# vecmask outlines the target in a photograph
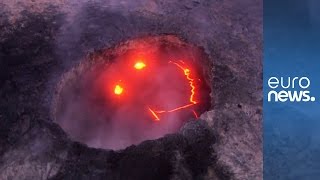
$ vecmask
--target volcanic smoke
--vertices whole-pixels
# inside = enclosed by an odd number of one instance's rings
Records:
[[[108,53],[120,52],[116,55],[107,55],[108,58],[113,57],[112,62],[105,66],[100,65],[90,69],[90,71],[83,71],[80,77],[72,82],[66,83],[66,87],[61,93],[61,105],[56,118],[61,127],[74,139],[78,141],[83,142],[92,147],[112,149],[121,149],[133,144],[137,144],[148,139],[156,139],[168,134],[177,132],[185,121],[198,118],[208,104],[209,96],[209,92],[206,85],[198,66],[195,62],[194,58],[200,58],[199,54],[193,52],[192,47],[185,46],[181,48],[181,41],[167,45],[172,39],[147,43],[145,41],[154,41],[148,39],[143,42],[137,42],[129,43],[131,48],[117,47]],[[167,41],[166,45],[160,44]]]

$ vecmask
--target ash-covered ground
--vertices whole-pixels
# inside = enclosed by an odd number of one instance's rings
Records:
[[[262,8],[262,1],[252,0],[234,1],[230,0],[192,1],[165,1],[161,0],[149,1],[57,1],[13,1],[5,0],[0,2],[0,158],[0,179],[251,179],[262,179]],[[119,151],[90,148],[83,144],[72,141],[59,125],[53,121],[51,111],[57,85],[65,72],[69,71],[91,53],[106,48],[112,47],[123,41],[144,36],[171,34],[203,49],[214,66],[205,70],[211,83],[212,105],[211,110],[201,115],[202,120],[188,122],[178,132],[156,140],[149,140]]]

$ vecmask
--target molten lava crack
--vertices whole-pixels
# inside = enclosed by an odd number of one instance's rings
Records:
[[[195,93],[195,89],[194,80],[195,79],[191,78],[191,74],[190,69],[183,67],[181,64],[186,64],[182,61],[180,60],[181,63],[180,65],[179,63],[171,61],[168,62],[171,63],[175,65],[183,71],[186,78],[189,82],[191,88],[190,92],[191,91],[189,100],[190,104],[188,104],[181,106],[178,107],[170,110],[152,110],[152,109],[148,107],[149,109],[149,110],[154,117],[155,119],[155,121],[160,121],[159,115],[157,114],[165,113],[169,113],[178,111],[184,109],[188,108],[198,103],[194,99]],[[192,111],[196,118],[198,118],[198,117],[197,113],[193,110]]]

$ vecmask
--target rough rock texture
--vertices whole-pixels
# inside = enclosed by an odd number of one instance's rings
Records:
[[[0,158],[0,179],[129,179],[201,179],[262,179],[262,126],[261,122],[262,102],[262,1],[252,0],[234,1],[230,0],[192,1],[165,1],[161,0],[145,1],[109,1],[105,2],[95,1],[5,1],[0,1]],[[120,151],[111,151],[89,148],[84,145],[71,141],[58,125],[51,121],[50,106],[56,85],[63,73],[71,68],[89,53],[102,48],[110,47],[124,40],[142,36],[159,34],[174,34],[204,49],[213,62],[213,69],[206,69],[212,83],[212,110],[202,115],[202,121],[190,122],[183,127],[180,133],[169,135],[158,140],[147,141],[137,146],[132,146]]]

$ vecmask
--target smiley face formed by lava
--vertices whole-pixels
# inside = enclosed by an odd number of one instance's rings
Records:
[[[126,111],[132,114],[143,114],[154,121],[160,121],[163,119],[170,119],[170,117],[174,117],[181,116],[181,114],[186,114],[190,116],[190,114],[198,119],[197,110],[198,101],[197,98],[197,85],[200,80],[196,78],[196,73],[193,73],[191,66],[184,60],[173,60],[161,61],[156,59],[141,57],[119,63],[112,68],[112,77],[109,72],[109,78],[104,81],[108,81],[108,85],[105,92],[111,97],[112,101],[116,103],[118,108],[126,109]]]

